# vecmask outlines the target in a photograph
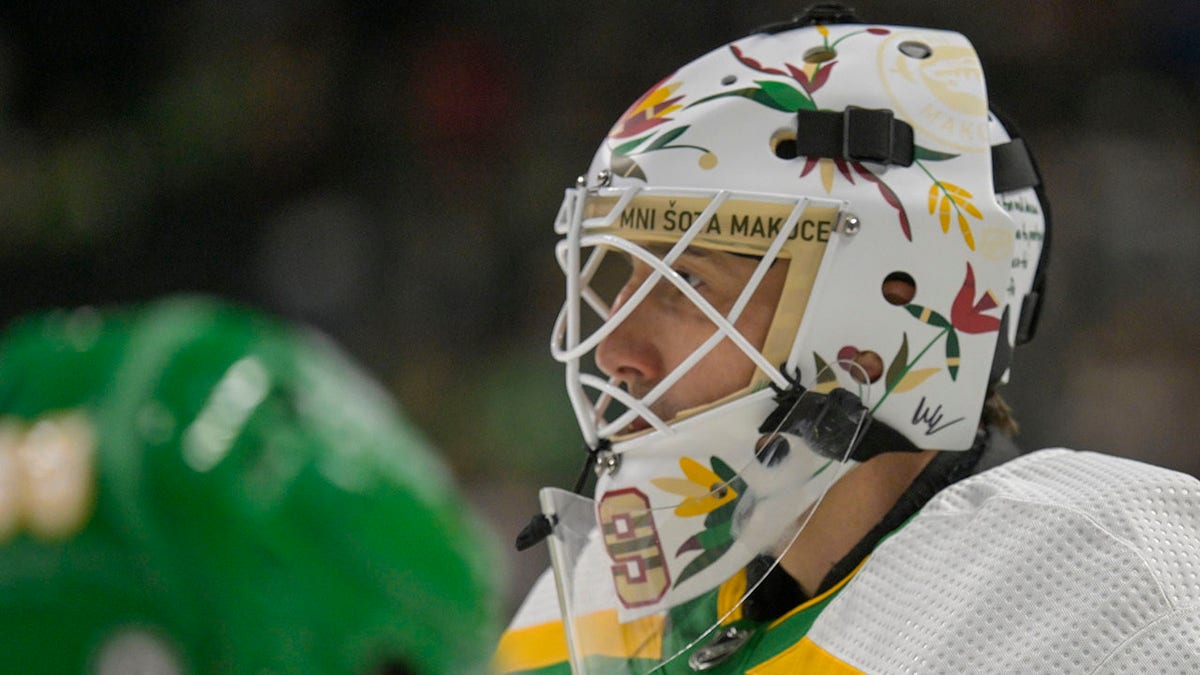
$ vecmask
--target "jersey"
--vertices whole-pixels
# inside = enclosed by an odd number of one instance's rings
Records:
[[[1057,449],[1028,454],[952,485],[936,494],[912,519],[877,546],[863,564],[833,589],[771,622],[755,626],[735,617],[729,625],[751,635],[727,660],[704,672],[762,675],[802,672],[837,673],[1200,672],[1200,482],[1191,476],[1113,456]],[[500,672],[569,673],[564,630],[558,619],[551,574],[538,582],[500,642],[494,665]],[[719,612],[721,595],[737,584],[737,578],[700,600]],[[673,661],[664,672],[693,673],[684,657]]]

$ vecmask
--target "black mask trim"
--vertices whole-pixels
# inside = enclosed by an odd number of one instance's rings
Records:
[[[1041,185],[1041,180],[1028,149],[1023,139],[1015,137],[1012,141],[991,146],[994,192],[1003,193],[1024,188],[1034,188]]]
[[[1035,334],[1045,292],[1048,263],[1051,249],[1052,231],[1052,213],[1037,162],[1012,120],[993,107],[990,112],[1005,128],[1013,141],[992,147],[994,191],[999,193],[1022,188],[1031,188],[1035,191],[1044,222],[1044,228],[1041,252],[1031,288],[1023,302],[1020,316],[1011,318],[1017,321],[1015,344],[1019,346],[1030,342]]]

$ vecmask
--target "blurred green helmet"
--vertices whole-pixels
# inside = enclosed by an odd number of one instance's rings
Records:
[[[323,337],[239,308],[200,298],[174,298],[137,308],[52,313],[19,321],[0,338],[0,659],[21,672],[310,673],[481,673],[492,646],[499,599],[492,544],[456,494],[447,471],[380,388]]]

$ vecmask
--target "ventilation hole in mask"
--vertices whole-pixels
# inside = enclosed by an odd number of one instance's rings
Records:
[[[789,129],[781,129],[773,134],[770,140],[770,144],[772,151],[778,158],[786,160],[795,159],[798,155],[796,136],[796,131]]]
[[[817,64],[829,61],[837,57],[837,52],[830,48],[824,46],[820,46],[809,49],[805,52],[803,59],[806,63],[813,64]]]
[[[722,78],[721,83],[723,85],[730,85],[734,84],[737,80],[736,76],[731,74],[726,76]]]
[[[915,41],[906,41],[897,46],[899,51],[910,58],[919,59],[925,59],[930,57],[933,49],[924,43]]]
[[[903,306],[909,304],[915,296],[916,290],[915,280],[908,273],[896,271],[890,274],[883,281],[881,289],[884,299],[889,303],[895,306]]]
[[[786,458],[790,452],[790,443],[782,436],[773,433],[759,438],[756,444],[755,456],[758,461],[768,467],[774,467]]]

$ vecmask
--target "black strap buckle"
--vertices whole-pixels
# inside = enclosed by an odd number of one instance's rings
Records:
[[[849,106],[843,112],[843,157],[854,160],[908,166],[913,162],[913,128],[905,122],[896,120],[893,111],[889,109],[871,109]]]
[[[913,130],[909,124],[896,118],[891,109],[872,109],[850,106],[841,112],[801,110],[797,111],[797,154],[808,157],[824,157],[909,166],[914,162]]]

